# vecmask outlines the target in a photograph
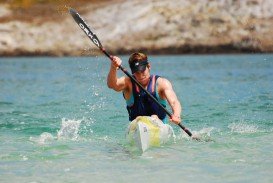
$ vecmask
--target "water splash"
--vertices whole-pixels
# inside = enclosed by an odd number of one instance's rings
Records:
[[[93,129],[92,131],[91,125],[94,124],[95,120],[93,118],[89,117],[90,118],[83,117],[82,121],[81,119],[81,123],[80,134],[83,135],[88,135],[93,134]]]
[[[237,133],[242,133],[240,134],[247,133],[253,133],[257,132],[258,128],[257,126],[244,123],[245,122],[242,122],[238,123],[233,123],[228,125],[228,128],[232,131],[230,132]]]
[[[60,139],[66,139],[77,140],[79,137],[79,128],[82,121],[83,120],[73,120],[62,118],[61,128],[57,133],[57,138]]]
[[[30,137],[30,141],[34,142],[40,145],[44,145],[50,143],[53,139],[54,141],[54,138],[52,134],[47,132],[43,132],[38,138],[36,137]]]
[[[181,129],[181,133],[177,136],[177,139],[189,139],[187,140],[194,139],[200,141],[212,141],[211,136],[211,132],[216,129],[213,127],[207,127],[209,128],[204,128],[198,131],[191,131],[192,133],[192,138],[190,137],[189,136],[187,133],[182,130]]]
[[[78,120],[74,120],[63,118],[62,119],[61,126],[60,130],[57,131],[57,136],[52,135],[52,134],[47,132],[43,132],[39,137],[30,137],[29,140],[36,143],[40,145],[45,145],[50,143],[54,140],[66,139],[76,141],[77,139],[78,141],[80,136],[79,133],[81,130],[82,132],[80,133],[88,134],[93,133],[93,131],[90,127],[91,122],[92,123],[92,119],[91,121],[87,119]],[[82,128],[80,131],[80,127],[83,122]]]
[[[210,141],[214,141],[211,136],[212,131],[216,129],[213,127],[207,127],[209,128],[204,128],[199,131],[193,131],[193,135],[192,138],[196,140],[204,141],[208,142]]]

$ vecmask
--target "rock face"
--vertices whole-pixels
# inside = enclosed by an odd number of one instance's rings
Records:
[[[174,1],[154,0],[149,2],[138,0],[130,1],[121,0],[117,1],[106,1],[94,3],[85,3],[78,7],[76,9],[89,24],[104,46],[110,53],[117,54],[128,54],[134,51],[143,51],[150,54],[171,54],[194,53],[226,53],[247,52],[251,53],[266,52],[273,52],[273,5],[270,0],[206,0],[202,1],[192,0],[178,0]],[[71,5],[68,3],[64,3],[52,8],[51,13],[36,15],[31,20],[25,21],[10,18],[16,10],[10,10],[9,5],[3,3],[0,7],[0,55],[5,56],[34,55],[67,56],[86,56],[98,54],[98,50],[78,26],[67,12],[65,8]]]

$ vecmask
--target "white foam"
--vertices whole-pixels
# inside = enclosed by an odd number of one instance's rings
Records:
[[[62,118],[61,128],[57,133],[57,138],[60,139],[66,139],[77,140],[79,137],[79,133],[78,135],[80,125],[82,120],[73,120]]]
[[[27,161],[28,159],[28,157],[24,155],[20,154],[20,156],[22,159],[22,161]]]
[[[39,145],[43,145],[48,143],[53,140],[54,140],[54,138],[52,134],[47,132],[43,132],[38,138],[32,137],[30,137],[30,141],[32,141],[38,143]]]

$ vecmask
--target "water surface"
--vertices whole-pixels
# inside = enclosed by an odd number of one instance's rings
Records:
[[[269,54],[261,55],[250,55],[210,55],[188,56],[152,56],[148,59],[152,65],[152,73],[156,73],[170,80],[183,106],[183,122],[193,133],[197,133],[203,137],[201,142],[190,140],[177,126],[173,125],[176,136],[174,142],[158,148],[153,148],[142,154],[131,149],[126,142],[125,133],[128,123],[128,118],[124,101],[121,94],[108,89],[106,85],[106,78],[109,67],[109,62],[106,57],[76,58],[0,58],[0,182],[141,182],[223,182],[272,182],[273,160],[272,156],[273,146],[273,55]],[[126,61],[129,56],[123,56],[124,66],[128,68]],[[123,72],[119,71],[120,77]]]

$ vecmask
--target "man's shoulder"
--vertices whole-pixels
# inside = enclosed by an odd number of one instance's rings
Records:
[[[169,80],[163,77],[159,77],[157,80],[157,84],[161,89],[165,89],[169,87],[170,85],[171,87],[171,84]]]
[[[168,79],[164,78],[166,77],[158,76],[157,81],[159,83],[169,82],[168,81]]]

